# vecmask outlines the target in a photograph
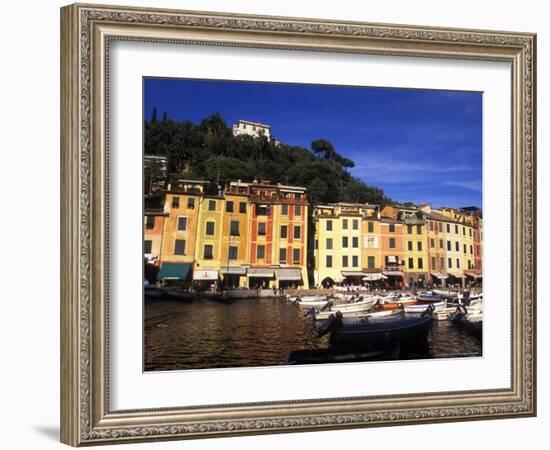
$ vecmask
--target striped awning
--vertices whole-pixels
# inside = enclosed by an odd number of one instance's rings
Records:
[[[365,281],[376,281],[384,279],[388,278],[387,277],[381,273],[365,273],[363,279]]]
[[[224,274],[235,275],[246,275],[246,267],[237,266],[235,267],[223,267],[220,269],[220,273],[226,275]]]
[[[268,268],[248,268],[247,272],[247,276],[249,277],[266,278],[273,278],[274,276],[274,269]]]
[[[278,269],[277,270],[277,279],[280,281],[299,281],[302,279],[301,274],[301,270],[298,268],[280,268]]]

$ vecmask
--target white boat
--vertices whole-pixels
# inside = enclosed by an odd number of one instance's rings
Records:
[[[446,301],[442,301],[440,302],[428,304],[423,304],[405,305],[403,308],[406,313],[421,313],[425,312],[431,305],[434,309],[434,311],[437,311],[446,308],[447,303]]]
[[[302,295],[304,296],[299,295],[293,296],[287,295],[287,301],[291,302],[310,303],[314,302],[325,301],[327,300],[327,296],[323,295]]]
[[[329,301],[330,300],[324,299],[326,300],[312,301],[299,301],[295,300],[295,304],[296,304],[301,308],[313,308],[311,307],[317,308],[321,308],[327,305]]]
[[[346,311],[340,310],[341,313],[344,319],[359,319],[369,317],[385,317],[390,316],[397,313],[396,311],[390,310],[374,311],[376,312],[368,311]],[[336,309],[331,311],[327,310],[319,312],[315,314],[315,320],[326,320],[332,315],[336,313]]]

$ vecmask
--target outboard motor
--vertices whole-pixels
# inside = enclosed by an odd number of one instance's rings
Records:
[[[306,313],[305,313],[304,317],[312,316],[315,317],[317,311],[314,307],[310,307]]]
[[[434,308],[433,304],[429,304],[427,309],[422,313],[421,317],[429,316],[433,315],[434,310],[435,312],[435,306]]]
[[[321,308],[321,311],[323,311],[327,309],[330,311],[333,305],[333,304],[332,300],[329,299],[325,305]]]

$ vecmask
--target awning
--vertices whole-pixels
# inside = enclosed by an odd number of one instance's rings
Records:
[[[483,274],[481,273],[465,272],[466,275],[471,277],[475,279],[479,279],[483,278]]]
[[[464,278],[464,274],[460,273],[449,273],[448,275],[452,276],[456,278]]]
[[[360,271],[342,271],[341,274],[345,277],[362,277],[366,275],[364,272]]]
[[[218,270],[195,270],[193,274],[193,280],[217,280],[218,278]]]
[[[158,279],[187,279],[191,266],[191,264],[181,263],[163,263],[159,272],[157,276]]]
[[[301,270],[298,268],[280,268],[278,269],[277,270],[277,277],[279,281],[299,281],[302,279],[301,274]]]
[[[226,275],[224,274],[235,275],[246,275],[246,267],[236,266],[238,267],[223,267],[220,269],[220,273]]]
[[[366,273],[364,277],[363,278],[364,281],[376,281],[384,279],[387,279],[387,277],[381,273]]]
[[[404,276],[403,272],[399,271],[384,271],[383,274],[384,275],[389,277],[390,276],[399,277],[403,277]]]
[[[388,263],[397,263],[398,261],[398,260],[397,256],[388,256],[387,259]]]
[[[266,268],[249,268],[247,272],[247,276],[249,277],[266,278],[273,278],[274,276],[274,269]]]
[[[448,275],[437,272],[431,272],[430,274],[434,277],[435,277],[442,280],[448,278]]]

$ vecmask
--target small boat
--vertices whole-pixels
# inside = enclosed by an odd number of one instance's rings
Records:
[[[410,296],[406,296],[408,297],[404,297],[398,298],[394,300],[382,302],[380,304],[380,308],[383,309],[397,309],[401,307],[417,304],[417,300]]]
[[[433,303],[406,305],[404,307],[404,312],[409,313],[423,313],[431,307],[436,311],[446,307],[447,302],[445,301],[439,301],[441,302]]]
[[[371,310],[361,311],[353,311],[339,310],[342,315],[344,319],[351,319],[356,320],[364,318],[373,317],[384,317],[392,315],[396,313],[396,310],[387,310],[372,312],[368,312]],[[329,319],[331,315],[335,314],[335,311],[326,310],[324,311],[320,311],[314,314],[315,319],[320,321]]]
[[[330,332],[330,342],[333,347],[359,347],[375,345],[384,345],[394,342],[403,342],[419,340],[425,340],[433,324],[433,318],[431,314],[424,314],[420,317],[412,318],[394,317],[370,319],[352,324],[344,324],[343,317],[338,313],[329,320],[327,324],[318,334],[321,336]]]
[[[439,294],[431,293],[422,293],[417,296],[417,300],[424,302],[439,302],[445,298],[447,298],[444,296]]]
[[[157,286],[151,285],[147,286],[144,286],[144,289],[145,299],[150,300],[163,298],[164,292],[163,288]]]
[[[482,309],[475,308],[471,310],[460,304],[457,308],[456,312],[450,315],[451,321],[456,325],[464,328],[470,332],[477,337],[481,337],[482,333],[483,317],[483,313]]]

